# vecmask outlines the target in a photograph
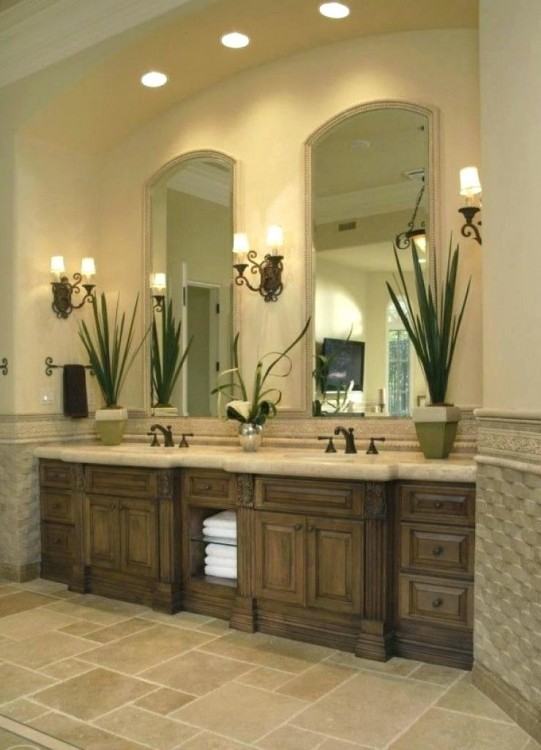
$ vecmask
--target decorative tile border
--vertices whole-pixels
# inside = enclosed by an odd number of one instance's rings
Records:
[[[499,457],[525,463],[541,463],[541,412],[499,412],[491,410],[475,410],[475,416],[478,422],[478,453],[483,456]]]

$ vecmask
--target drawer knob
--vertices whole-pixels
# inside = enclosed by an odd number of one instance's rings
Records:
[[[443,603],[443,599],[441,598],[437,598],[432,601],[432,607],[436,609],[437,608],[441,607]]]
[[[441,546],[436,546],[433,550],[433,552],[432,552],[435,557],[438,557],[442,555],[444,551],[444,548]]]
[[[207,484],[203,485],[200,485],[200,490],[204,491],[208,491],[211,490],[211,485]]]
[[[439,509],[444,506],[443,505],[442,501],[437,501],[435,502],[434,503],[434,507],[437,509]]]

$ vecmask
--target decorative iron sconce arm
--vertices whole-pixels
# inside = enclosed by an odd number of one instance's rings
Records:
[[[234,268],[238,274],[235,279],[235,284],[238,286],[246,285],[251,291],[258,292],[263,298],[265,302],[273,302],[277,301],[283,290],[282,276],[283,268],[283,255],[276,255],[266,254],[260,263],[257,262],[257,251],[251,250],[247,253],[248,263],[242,263],[234,264]],[[259,273],[260,279],[259,286],[254,286],[245,274],[248,267],[253,275]]]
[[[79,272],[72,275],[74,280],[72,284],[66,276],[61,276],[60,280],[51,282],[53,297],[52,308],[58,318],[64,319],[68,318],[72,311],[81,308],[87,302],[93,303],[94,299],[93,291],[96,284],[82,283],[82,276]],[[81,286],[85,292],[79,304],[73,304],[73,295],[77,295],[81,293]]]
[[[8,359],[4,357],[0,362],[0,371],[4,377],[8,374]]]
[[[153,311],[158,312],[163,312],[164,308],[165,296],[166,295],[154,294],[152,295],[153,303]]]
[[[482,221],[479,219],[475,224],[474,222],[475,218],[480,211],[480,207],[471,205],[467,205],[458,209],[461,214],[463,215],[465,222],[461,229],[461,234],[466,238],[474,238],[481,246],[482,242],[481,234],[479,229],[482,225]]]

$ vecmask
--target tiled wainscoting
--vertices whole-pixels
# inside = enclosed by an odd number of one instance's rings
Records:
[[[522,726],[541,742],[541,415],[533,416],[480,412],[477,494],[474,655],[475,661],[473,681],[500,705]]]

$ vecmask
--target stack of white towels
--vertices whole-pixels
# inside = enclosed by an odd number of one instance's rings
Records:
[[[235,511],[223,511],[204,520],[203,525],[203,533],[204,541],[208,543],[205,549],[205,575],[233,579],[237,579],[237,520]]]

